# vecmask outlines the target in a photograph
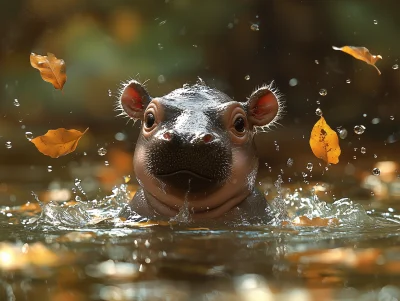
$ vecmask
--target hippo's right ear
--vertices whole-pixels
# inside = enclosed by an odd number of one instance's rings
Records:
[[[144,116],[144,112],[147,106],[151,100],[150,96],[142,84],[134,80],[130,80],[121,90],[121,93],[119,99],[119,105],[122,110],[130,117],[134,119],[139,119],[143,120]]]
[[[264,130],[274,124],[281,116],[283,108],[283,103],[281,100],[281,95],[277,89],[273,87],[273,83],[269,84],[271,85],[261,87],[252,93],[247,102],[245,106],[246,106],[248,115],[248,119],[251,125],[257,129]]]

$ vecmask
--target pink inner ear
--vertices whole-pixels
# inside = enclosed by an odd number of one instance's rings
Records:
[[[140,94],[136,91],[135,87],[129,86],[127,86],[124,90],[121,96],[121,103],[123,106],[128,115],[129,115],[133,117],[134,113],[143,111],[143,100]]]
[[[276,98],[274,94],[270,92],[269,92],[258,99],[251,111],[254,118],[261,120],[267,119],[268,121],[267,122],[271,121],[276,115],[278,111],[278,106],[279,106]]]

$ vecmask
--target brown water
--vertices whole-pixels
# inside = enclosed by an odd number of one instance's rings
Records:
[[[248,226],[244,220],[242,225],[213,225],[201,228],[183,223],[178,224],[173,222],[159,225],[148,221],[141,220],[126,222],[116,218],[119,210],[130,196],[125,185],[115,188],[110,195],[96,200],[79,198],[77,203],[49,203],[39,206],[35,198],[27,205],[14,207],[2,207],[0,241],[0,265],[1,269],[0,300],[225,300],[400,300],[400,246],[398,208],[380,205],[381,209],[374,210],[370,205],[343,199],[331,204],[324,203],[309,191],[288,191],[277,185],[278,192],[273,203],[283,203],[290,217],[289,221],[296,220],[296,216],[306,216],[315,222],[318,217],[323,221],[331,221],[330,226],[301,226],[290,224],[282,225],[282,220],[277,219],[270,224]]]

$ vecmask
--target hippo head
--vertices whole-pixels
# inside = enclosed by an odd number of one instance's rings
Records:
[[[186,200],[190,210],[199,217],[210,218],[217,217],[235,207],[253,191],[258,165],[253,138],[257,130],[263,130],[275,122],[280,114],[282,108],[277,92],[269,86],[264,86],[253,92],[246,102],[236,102],[225,94],[200,82],[192,86],[187,85],[161,97],[151,97],[143,85],[133,79],[123,87],[119,100],[119,107],[131,118],[142,122],[140,136],[137,143],[134,158],[134,170],[137,178],[152,207],[160,214],[168,216],[175,216]]]

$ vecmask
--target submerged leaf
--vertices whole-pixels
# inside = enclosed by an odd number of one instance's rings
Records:
[[[339,160],[339,157],[341,153],[338,136],[336,132],[332,130],[326,122],[324,118],[321,116],[320,120],[315,124],[312,130],[310,139],[309,143],[311,148],[313,152],[316,157],[321,159],[328,163],[338,164]]]
[[[305,216],[299,216],[295,218],[294,218],[292,222],[294,225],[299,226],[306,226],[321,227],[332,226],[336,226],[339,224],[339,220],[336,218],[322,218],[318,217],[312,218],[311,219]]]
[[[363,61],[375,67],[379,74],[381,74],[380,70],[377,68],[375,64],[378,60],[383,58],[379,55],[372,55],[367,48],[363,47],[346,46],[342,47],[338,47],[332,46],[333,50],[338,50],[346,53],[349,54],[355,58]]]
[[[83,132],[78,131],[73,129],[69,130],[62,128],[54,130],[49,130],[45,135],[36,137],[30,141],[34,143],[38,150],[45,155],[49,156],[53,158],[57,158],[72,152],[76,149],[78,142],[82,136],[86,133],[87,129]]]
[[[62,90],[65,83],[67,79],[66,72],[66,68],[64,60],[60,59],[57,59],[55,55],[51,53],[49,53],[45,56],[38,55],[34,53],[31,53],[30,58],[30,62],[32,66],[40,71],[41,76],[44,81],[49,82],[53,85],[55,89]]]

